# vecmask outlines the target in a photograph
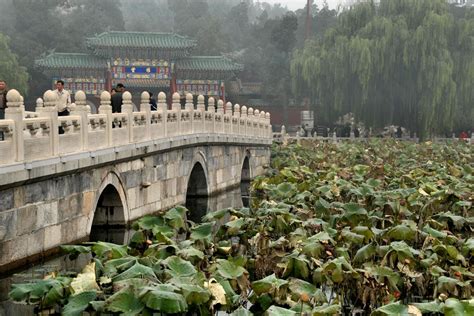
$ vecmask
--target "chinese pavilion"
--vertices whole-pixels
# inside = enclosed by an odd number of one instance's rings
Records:
[[[223,56],[191,56],[191,51],[197,44],[195,40],[186,37],[171,33],[119,32],[106,32],[86,40],[90,53],[52,53],[45,57],[35,61],[36,66],[54,81],[61,79],[65,82],[65,88],[73,93],[82,89],[86,94],[98,96],[102,90],[109,90],[118,83],[123,83],[130,90],[147,90],[154,91],[159,90],[171,93],[178,92],[183,96],[187,93],[216,97],[225,99],[225,81],[233,78],[243,69],[242,65],[235,63]]]

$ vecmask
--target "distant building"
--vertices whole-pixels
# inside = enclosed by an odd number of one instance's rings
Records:
[[[86,40],[90,53],[61,53],[55,52],[35,61],[35,65],[49,77],[54,87],[54,81],[60,79],[65,80],[65,88],[72,93],[81,90],[92,96],[97,96],[104,90],[110,90],[118,83],[123,83],[131,92],[139,92],[146,90],[155,92],[162,91],[169,93],[179,92],[183,98],[186,93],[225,99],[225,81],[236,77],[237,73],[243,69],[243,65],[238,64],[223,56],[192,56],[191,51],[198,43],[194,40],[174,33],[112,32],[106,32]]]
[[[474,6],[474,0],[447,0],[449,4],[451,4],[462,7],[467,6]]]

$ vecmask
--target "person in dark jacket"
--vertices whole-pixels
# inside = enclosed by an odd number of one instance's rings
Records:
[[[0,120],[4,119],[5,117],[5,110],[7,107],[7,101],[6,96],[8,91],[6,81],[0,79]],[[4,140],[4,135],[2,131],[0,131],[0,140]]]
[[[121,109],[123,102],[123,93],[125,90],[125,86],[122,84],[120,83],[115,87],[116,93],[112,95],[111,100],[112,112],[115,113],[121,113]]]
[[[153,98],[153,94],[152,92],[148,92],[150,96],[150,99],[151,111],[156,111],[157,109],[157,103],[155,99]]]
[[[7,107],[7,101],[6,96],[8,91],[6,81],[0,79],[0,119],[4,119],[5,114],[5,110]]]

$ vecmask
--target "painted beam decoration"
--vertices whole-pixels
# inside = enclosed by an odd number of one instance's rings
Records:
[[[182,95],[186,95],[188,92],[194,95],[215,96],[220,96],[221,87],[224,83],[219,80],[177,80],[177,91]]]
[[[53,90],[57,88],[55,87],[57,80],[64,80],[65,84],[64,88],[73,94],[79,90],[83,91],[87,94],[92,95],[98,95],[105,90],[105,78],[96,78],[91,77],[87,78],[53,78],[52,84]]]
[[[132,79],[144,79],[167,80],[171,80],[174,63],[165,60],[135,59],[122,59],[118,58],[113,61],[112,72],[112,78],[121,80]]]

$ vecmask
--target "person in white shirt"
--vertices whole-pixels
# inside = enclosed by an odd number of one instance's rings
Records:
[[[58,116],[67,116],[70,114],[69,111],[69,107],[71,104],[71,98],[70,93],[66,90],[64,88],[64,81],[60,80],[59,79],[56,83],[56,90],[54,90],[58,97],[57,110],[58,108]],[[62,126],[59,126],[59,131],[58,129],[59,134],[64,134],[64,130]]]
[[[55,94],[56,92],[58,96],[58,116],[68,116],[69,114],[69,107],[71,104],[71,98],[70,93],[66,90],[64,88],[64,81],[60,80],[59,79],[56,83],[56,90],[54,90]]]

